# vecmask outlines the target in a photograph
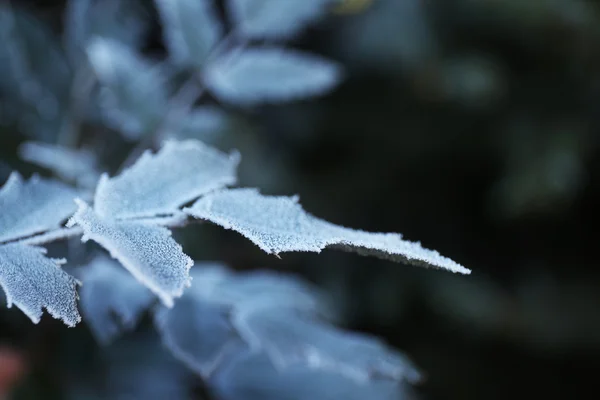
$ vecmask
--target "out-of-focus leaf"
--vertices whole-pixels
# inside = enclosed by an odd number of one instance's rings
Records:
[[[305,1],[283,0],[229,0],[229,9],[239,31],[248,38],[286,39],[295,35],[311,23],[324,16],[334,2],[333,0],[311,0]]]
[[[383,400],[392,400],[405,399],[406,383],[387,380],[374,379],[367,382],[358,382],[334,371],[325,371],[301,365],[295,365],[283,370],[275,368],[265,353],[244,352],[222,369],[218,371],[210,381],[209,385],[217,397],[224,400],[329,400],[333,399],[356,400],[372,399]]]
[[[77,200],[79,208],[69,221],[67,226],[80,225],[84,232],[83,241],[91,239],[103,246],[115,258],[124,265],[135,278],[146,286],[160,298],[165,305],[173,306],[173,298],[181,296],[185,287],[189,285],[190,280],[188,272],[193,263],[191,259],[183,253],[181,246],[172,239],[170,230],[147,222],[117,221],[99,216],[83,201]]]
[[[208,144],[212,144],[222,137],[232,124],[232,117],[220,108],[209,106],[195,108],[186,114],[183,118],[179,118],[169,122],[169,126],[166,130],[168,137],[181,140],[190,139],[196,139]]]
[[[214,47],[223,33],[223,28],[217,17],[211,0],[155,0],[158,9],[161,17],[166,44],[169,50],[169,54],[176,63],[182,65],[191,65],[197,68],[201,68],[210,52]]]
[[[347,251],[352,251],[365,255],[371,255],[399,262],[406,262],[416,265],[439,268],[468,275],[469,270],[435,251],[422,248],[419,243],[403,240],[401,234],[389,233],[373,233],[341,227],[317,218],[305,212],[298,203],[298,197],[272,196],[264,196],[254,189],[231,189],[209,194],[198,200],[192,207],[183,210],[193,217],[207,220],[224,227],[236,231],[253,242],[266,252],[272,254],[293,251],[307,251],[318,252],[327,247],[334,247]]]
[[[58,228],[61,222],[70,216],[77,209],[73,200],[78,194],[75,190],[58,182],[47,180],[34,176],[25,182],[18,173],[14,171],[0,191],[0,242],[15,240],[52,229]]]
[[[21,158],[27,161],[48,169],[54,172],[57,176],[66,181],[75,182],[79,185],[86,188],[93,188],[98,181],[100,175],[97,168],[96,158],[93,152],[81,149],[77,150],[57,145],[49,144],[38,142],[26,142],[20,146],[19,151]]]
[[[77,293],[76,292],[77,280],[63,271],[60,266],[65,261],[44,257],[45,249],[17,243],[0,245],[0,285],[5,292],[8,308],[14,303],[20,309],[35,323],[39,322],[45,308],[54,318],[63,320],[66,325],[74,327],[81,319],[76,306]]]
[[[331,371],[361,382],[367,382],[373,377],[414,383],[420,380],[420,375],[411,362],[372,337],[343,331],[305,314],[274,306],[268,311],[258,309],[251,313],[237,314],[234,323],[243,338],[256,350],[261,349],[268,355],[275,365],[281,369],[286,369],[298,364],[314,370]]]
[[[81,311],[85,320],[97,340],[101,343],[106,345],[112,341],[124,330],[131,330],[135,327],[142,315],[150,306],[156,297],[144,286],[134,279],[132,275],[128,273],[115,261],[103,256],[98,256],[81,270],[81,279],[83,284],[80,290],[80,297]]]
[[[141,2],[137,0],[68,0],[65,15],[65,23],[64,42],[69,55],[74,63],[78,63],[85,55],[85,51],[88,40],[95,36],[99,36],[119,42],[124,45],[134,49],[139,47],[148,27],[148,17]]]
[[[71,83],[72,73],[56,38],[48,28],[23,10],[12,7],[11,3],[0,4],[0,60],[0,91],[12,97],[11,103],[18,105],[16,118],[20,129],[23,133],[42,140],[54,140],[61,125]]]
[[[96,191],[94,209],[100,216],[115,218],[127,218],[150,217],[162,214],[171,214],[176,212],[180,206],[209,192],[235,183],[237,166],[239,162],[239,155],[235,152],[229,155],[204,145],[200,141],[189,140],[180,142],[168,141],[156,155],[146,151],[135,164],[118,176],[109,179],[107,175],[102,176]]]
[[[106,365],[105,394],[105,399],[186,400],[194,398],[192,393],[193,385],[197,380],[186,367],[168,353],[154,332],[146,331],[127,334],[103,350],[102,355]]]
[[[88,41],[87,52],[91,64],[102,86],[100,94],[100,105],[107,124],[130,139],[134,141],[157,127],[166,109],[168,95],[163,71],[156,65],[152,64],[116,40],[94,37]]]
[[[234,104],[246,106],[259,103],[280,102],[294,100],[323,94],[330,91],[340,82],[342,75],[340,66],[333,62],[320,57],[296,51],[272,47],[237,49],[219,57],[205,69],[203,78],[205,83],[218,98]]]

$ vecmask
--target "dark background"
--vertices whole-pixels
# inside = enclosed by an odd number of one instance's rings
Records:
[[[265,255],[238,234],[210,226],[195,226],[177,233],[185,251],[197,260],[221,259],[237,269],[273,268],[298,272],[327,289],[344,311],[346,326],[381,336],[411,357],[428,377],[418,391],[424,399],[574,398],[583,392],[595,393],[600,365],[600,276],[597,250],[600,197],[600,2],[563,0],[356,0],[357,9],[342,8],[295,40],[291,45],[336,59],[346,67],[347,80],[328,97],[241,112],[230,108],[237,127],[226,134],[219,147],[240,149],[242,185],[262,187],[264,194],[298,194],[307,211],[336,223],[365,230],[400,232],[474,270],[471,276],[460,276],[331,251],[320,254],[285,254],[282,260]],[[0,310],[0,343],[28,354],[29,385],[51,385],[62,335],[74,336],[73,349],[87,338],[72,331],[47,317],[37,327],[15,310]],[[3,182],[13,168],[28,173],[38,170],[18,160],[17,146],[29,138],[10,124],[2,128],[0,140],[0,174]],[[60,33],[62,1],[18,1]],[[119,149],[108,162],[117,166],[133,145],[111,132],[102,137],[90,127],[81,140]],[[160,28],[156,22],[145,51],[158,55],[162,50]]]

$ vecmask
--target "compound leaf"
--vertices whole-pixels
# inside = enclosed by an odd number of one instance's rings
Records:
[[[118,176],[109,179],[106,175],[102,176],[96,191],[94,208],[98,215],[105,217],[122,218],[153,217],[158,215],[174,213],[182,205],[197,198],[206,193],[235,183],[237,166],[239,162],[239,155],[235,152],[228,155],[204,145],[200,141],[190,140],[181,142],[167,141],[161,150],[156,154],[145,152],[134,165]]]
[[[208,55],[223,34],[223,28],[219,21],[213,8],[212,0],[155,0],[162,21],[166,44],[170,54],[176,64],[185,65],[191,65],[197,68],[202,67]]]
[[[203,80],[218,98],[231,103],[245,106],[254,104],[286,101],[323,94],[329,91],[341,81],[341,68],[335,63],[320,57],[296,51],[272,47],[236,49],[219,57],[205,68]]]
[[[156,297],[114,260],[104,256],[98,256],[81,270],[81,280],[83,284],[80,290],[80,301],[82,314],[98,342],[105,345],[111,342],[124,330],[130,331],[136,326],[143,313],[150,307]]]
[[[173,303],[173,298],[181,296],[185,287],[190,285],[189,269],[193,263],[191,259],[183,253],[181,246],[171,237],[171,231],[163,227],[146,222],[128,221],[118,221],[98,216],[84,201],[76,200],[79,207],[77,211],[69,221],[67,226],[80,225],[84,232],[83,241],[91,239],[102,246],[127,269],[135,278],[146,286],[160,298],[164,304],[170,307]]]
[[[240,32],[248,38],[259,39],[287,39],[298,33],[309,24],[324,16],[333,0],[311,0],[307,1],[285,0],[229,0],[230,12]]]
[[[74,189],[55,181],[42,179],[38,176],[34,176],[26,181],[14,171],[0,191],[0,242],[11,241],[59,227],[60,223],[71,215],[76,209],[73,199],[78,195]]]
[[[77,293],[76,292],[77,280],[63,271],[60,266],[64,261],[45,257],[45,249],[17,243],[13,243],[0,246],[0,286],[5,290],[8,308],[14,303],[19,308],[35,323],[39,322],[45,308],[54,318],[63,320],[65,324],[71,327],[75,326],[81,319],[76,306]]]
[[[422,248],[418,242],[405,241],[400,234],[390,233],[373,233],[341,227],[315,217],[305,212],[299,204],[297,197],[274,196],[264,196],[254,189],[234,189],[219,191],[205,196],[194,203],[192,207],[183,210],[191,216],[209,221],[228,229],[235,230],[253,242],[266,252],[276,255],[283,252],[298,251],[320,252],[324,248],[332,246],[347,251],[352,251],[365,255],[373,255],[378,257],[422,266],[435,267],[466,274],[471,271],[432,250]]]

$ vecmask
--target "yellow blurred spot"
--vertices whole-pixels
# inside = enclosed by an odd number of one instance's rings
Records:
[[[333,13],[338,14],[355,14],[360,13],[366,10],[375,0],[339,0],[337,5],[333,8]]]

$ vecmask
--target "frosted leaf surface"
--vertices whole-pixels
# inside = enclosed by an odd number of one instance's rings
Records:
[[[205,68],[203,79],[208,88],[218,97],[223,100],[234,104],[243,105],[288,101],[323,94],[333,89],[341,79],[341,68],[335,63],[320,57],[296,51],[270,47],[236,49],[219,57]]]
[[[60,266],[63,261],[45,257],[45,249],[38,247],[30,246],[17,243],[0,245],[0,285],[5,292],[8,308],[14,304],[20,309],[35,323],[39,322],[45,308],[54,318],[63,320],[66,325],[74,327],[81,319],[76,304],[77,295],[76,290],[77,280],[63,271]]]
[[[233,124],[233,117],[226,113],[220,108],[209,106],[204,106],[195,108],[189,112],[182,118],[169,121],[167,133],[171,138],[180,140],[191,139],[196,139],[209,144],[214,143],[223,136]]]
[[[162,149],[156,154],[145,152],[134,165],[110,180],[105,174],[101,179],[96,190],[94,209],[101,216],[115,218],[126,218],[149,217],[176,212],[180,206],[206,193],[235,183],[237,166],[239,162],[239,156],[236,152],[229,155],[204,145],[198,141],[191,140],[179,142],[166,142]]]
[[[124,134],[127,139],[136,140],[157,126],[166,108],[167,100],[166,78],[163,70],[147,61],[124,45],[114,40],[95,37],[88,42],[86,51],[91,65],[98,79],[102,85],[100,92],[100,105],[107,124],[112,128]]]
[[[312,369],[335,372],[357,381],[366,382],[374,376],[379,378],[400,381],[406,380],[413,383],[420,379],[420,375],[410,361],[400,354],[393,351],[376,339],[370,336],[346,332],[315,319],[304,313],[295,312],[281,308],[274,307],[267,312],[258,310],[254,312],[236,316],[234,323],[245,340],[255,349],[261,349],[267,353],[276,367],[283,370],[297,364],[304,365]]]
[[[241,33],[247,37],[252,38],[277,39],[287,39],[298,33],[309,24],[324,16],[333,2],[332,0],[310,0],[306,1],[288,0],[229,0],[230,12]]]
[[[108,344],[124,330],[132,330],[137,324],[142,315],[153,303],[155,296],[120,265],[114,260],[104,256],[98,256],[85,267],[80,269],[81,275],[82,287],[79,292],[81,311],[85,320],[97,340],[103,344]]]
[[[97,182],[100,175],[97,169],[96,160],[94,153],[84,150],[75,150],[62,146],[38,142],[26,142],[20,146],[19,151],[21,158],[32,163],[51,170],[60,178],[72,182],[77,182],[80,186],[88,188],[94,187]]]
[[[191,65],[198,68],[202,67],[211,50],[217,43],[223,32],[223,28],[213,8],[213,0],[155,0],[162,22],[166,42],[170,55],[176,64]]]
[[[68,226],[79,225],[84,230],[83,242],[91,239],[109,251],[112,257],[117,259],[135,278],[146,286],[160,298],[165,305],[173,306],[173,298],[181,296],[185,287],[189,285],[190,280],[188,271],[193,263],[191,259],[183,253],[181,246],[171,237],[171,231],[163,227],[144,222],[124,221],[117,221],[100,217],[84,202],[78,200],[79,209],[69,221]]]
[[[59,227],[61,222],[73,214],[76,208],[73,200],[78,194],[75,190],[61,183],[34,176],[26,181],[15,171],[0,190],[0,242],[14,240]]]
[[[218,371],[209,382],[211,389],[217,394],[218,398],[225,400],[328,400],[336,399],[353,400],[375,399],[380,400],[394,400],[405,399],[404,395],[406,384],[388,380],[375,379],[366,383],[355,381],[333,371],[326,371],[314,369],[301,365],[295,365],[283,370],[276,369],[264,353],[244,352]]]
[[[406,262],[416,265],[445,269],[454,272],[469,274],[469,270],[435,251],[422,248],[419,243],[403,240],[401,234],[389,233],[373,233],[341,227],[315,217],[304,211],[298,202],[298,197],[272,196],[264,196],[254,189],[234,189],[219,191],[205,196],[194,203],[192,207],[183,210],[191,216],[209,221],[228,229],[235,230],[253,242],[266,252],[272,254],[294,251],[318,252],[327,247],[334,247],[347,251],[353,251],[363,255],[371,255],[399,262]]]

